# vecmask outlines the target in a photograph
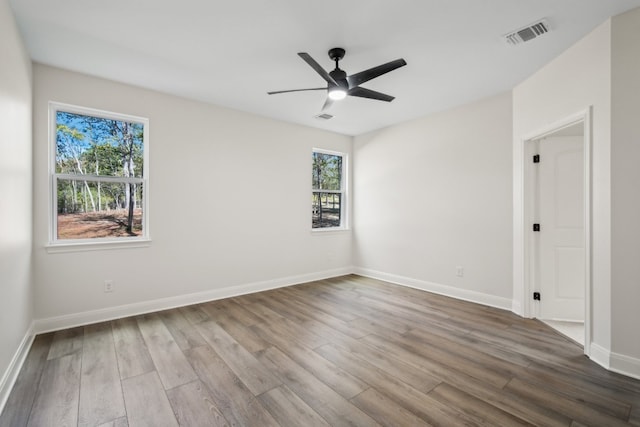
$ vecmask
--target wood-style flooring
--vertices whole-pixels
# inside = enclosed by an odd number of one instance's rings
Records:
[[[512,313],[357,276],[348,276],[55,332],[37,336],[0,419],[0,426],[34,426],[296,426],[522,426],[640,426],[640,382],[605,370],[583,356],[581,348],[539,321],[522,319]]]

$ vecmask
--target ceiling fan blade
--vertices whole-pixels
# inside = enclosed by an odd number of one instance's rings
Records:
[[[406,61],[403,59],[399,59],[374,67],[347,77],[347,80],[350,88],[353,88],[359,85],[372,79],[401,67],[407,65]]]
[[[338,84],[329,74],[329,73],[320,66],[309,54],[304,52],[301,52],[297,54],[314,69],[323,79],[329,83],[337,86]]]
[[[331,98],[327,97],[325,102],[321,110],[323,112],[328,109],[333,105],[333,101]]]
[[[348,91],[348,95],[353,96],[366,98],[378,100],[382,101],[391,102],[395,97],[379,92],[364,88],[360,87],[355,87]]]
[[[294,92],[307,91],[326,90],[328,89],[326,87],[322,87],[320,88],[315,88],[301,89],[285,90],[279,91],[275,91],[267,92],[267,94],[271,95],[276,94]]]

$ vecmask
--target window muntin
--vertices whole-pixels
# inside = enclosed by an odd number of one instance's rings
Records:
[[[148,193],[147,189],[148,119],[66,105],[51,103],[50,108],[51,132],[51,224],[50,243],[59,244],[140,240],[148,238]]]
[[[344,154],[317,150],[312,151],[312,229],[344,227],[345,207],[345,193],[344,189],[345,177],[345,160],[346,156]]]

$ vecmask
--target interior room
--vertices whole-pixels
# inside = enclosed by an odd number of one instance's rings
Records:
[[[309,6],[292,1],[224,5],[219,2],[111,2],[100,5],[74,1],[0,0],[0,426],[66,425],[640,425],[640,285],[640,192],[640,143],[640,0],[541,2],[517,6],[505,0],[436,2],[327,2]],[[90,235],[69,227],[107,225],[111,231]]]

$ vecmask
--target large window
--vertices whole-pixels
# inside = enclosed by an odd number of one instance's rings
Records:
[[[345,162],[346,156],[343,154],[313,149],[312,155],[312,228],[316,229],[321,228],[336,228],[345,226]]]
[[[148,120],[141,118],[54,103],[50,103],[51,175],[51,243],[77,243],[139,240],[148,238],[147,183]]]

